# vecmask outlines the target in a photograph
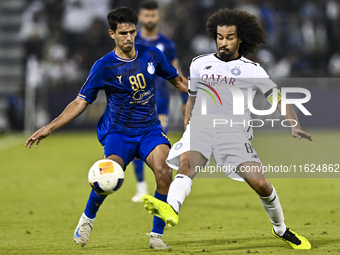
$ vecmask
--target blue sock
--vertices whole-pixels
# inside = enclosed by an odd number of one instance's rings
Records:
[[[144,162],[140,159],[134,159],[133,161],[135,172],[136,177],[138,182],[140,182],[144,181],[144,168],[143,170]]]
[[[99,195],[92,189],[90,195],[84,212],[87,217],[93,219],[95,218],[100,206],[103,202],[107,196]]]
[[[165,222],[161,219],[155,216],[154,215],[153,222],[153,227],[151,232],[157,233],[159,234],[163,234],[165,226]],[[154,197],[162,201],[166,202],[167,200],[167,195],[163,195],[158,193],[159,192],[155,191]]]

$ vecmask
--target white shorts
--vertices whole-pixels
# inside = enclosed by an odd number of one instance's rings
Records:
[[[224,167],[224,169],[231,169],[236,170],[239,165],[246,162],[257,162],[261,164],[261,162],[256,152],[247,136],[241,132],[222,129],[191,129],[189,124],[182,137],[178,142],[173,145],[166,160],[166,162],[170,167],[178,170],[179,166],[179,156],[185,152],[190,151],[198,151],[208,160],[204,166],[209,165],[210,159],[212,156],[218,166]],[[239,180],[241,177],[233,172],[225,172],[231,178]]]

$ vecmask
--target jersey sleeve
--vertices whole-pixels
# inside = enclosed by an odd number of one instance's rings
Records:
[[[191,96],[196,97],[198,88],[199,76],[199,74],[197,70],[197,65],[193,60],[192,62],[189,69],[188,86],[188,94]]]
[[[262,67],[258,65],[255,69],[254,77],[255,85],[260,91],[264,94],[273,88],[277,87],[277,85],[271,80],[266,72]]]
[[[78,97],[82,98],[90,103],[92,103],[96,98],[99,90],[103,88],[103,73],[104,69],[100,60],[99,60],[95,62],[95,63],[92,67],[89,73],[88,77],[86,81],[82,87],[78,95]]]
[[[277,88],[277,85],[271,80],[266,72],[262,67],[258,65],[255,69],[255,85],[264,95],[270,103],[272,103],[273,89],[273,88]],[[279,98],[281,97],[280,92],[279,90],[277,91],[278,97]]]
[[[156,55],[158,66],[157,64],[156,73],[157,75],[167,80],[171,80],[176,78],[179,75],[177,71],[172,65],[170,61],[166,56],[166,55],[161,52],[160,50],[155,47],[152,47],[154,52]]]

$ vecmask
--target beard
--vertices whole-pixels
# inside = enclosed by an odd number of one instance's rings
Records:
[[[232,53],[227,53],[223,52],[219,54],[221,59],[225,61],[229,60],[229,59],[232,55]]]
[[[219,56],[222,60],[226,61],[230,59],[229,58],[235,53],[233,52],[232,52],[229,50],[223,47],[222,47],[220,48],[218,49],[220,50],[222,49],[226,50],[223,52],[219,52]]]
[[[134,45],[133,44],[131,45],[127,44],[129,45],[123,45],[123,47],[121,47],[121,50],[126,53],[130,52],[132,49]]]
[[[151,31],[155,29],[157,25],[156,23],[148,22],[150,23],[146,23],[144,26],[145,29],[149,31]]]

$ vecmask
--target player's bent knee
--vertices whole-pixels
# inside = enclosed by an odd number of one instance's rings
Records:
[[[172,171],[167,165],[163,165],[161,166],[155,167],[154,171],[157,183],[158,182],[162,182],[171,183],[172,179]]]
[[[124,160],[120,157],[117,155],[112,154],[106,157],[104,155],[104,159],[109,159],[116,162],[117,163],[124,169],[125,169],[125,167]]]

